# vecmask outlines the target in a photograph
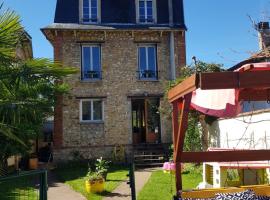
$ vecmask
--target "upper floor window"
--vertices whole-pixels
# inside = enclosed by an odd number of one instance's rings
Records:
[[[155,23],[156,19],[156,1],[154,0],[137,0],[137,22],[140,23]]]
[[[102,122],[103,120],[103,101],[100,99],[85,99],[80,101],[80,121],[83,122]]]
[[[82,22],[85,23],[98,23],[100,18],[100,3],[99,1],[101,0],[82,0]]]
[[[86,45],[82,46],[82,60],[81,75],[81,79],[84,80],[90,80],[101,79],[101,50],[100,45]]]
[[[157,80],[158,78],[157,66],[156,49],[156,45],[144,45],[138,47],[138,57],[139,63],[138,61],[139,67],[138,65],[139,71],[139,79],[150,80]]]

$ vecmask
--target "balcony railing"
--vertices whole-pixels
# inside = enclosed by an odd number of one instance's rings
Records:
[[[82,80],[97,80],[102,79],[102,71],[87,71],[83,73],[82,76]]]
[[[98,22],[98,18],[84,18],[82,19],[83,23],[97,23]]]
[[[155,20],[151,17],[150,19],[150,17],[148,18],[140,17],[139,20],[140,23],[153,23],[154,21]]]
[[[158,80],[158,71],[150,70],[141,70],[139,71],[138,72],[138,79],[141,80]]]

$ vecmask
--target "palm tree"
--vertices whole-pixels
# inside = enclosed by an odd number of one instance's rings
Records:
[[[63,77],[72,74],[76,72],[75,68],[65,67],[48,59],[38,59],[20,60],[16,55],[16,49],[22,38],[24,31],[20,23],[20,17],[10,10],[2,11],[2,6],[0,6],[0,167],[5,168],[7,158],[12,155],[21,154],[28,151],[30,146],[29,140],[37,138],[37,137],[45,120],[52,115],[57,95],[62,94],[68,91],[68,86],[60,81]]]

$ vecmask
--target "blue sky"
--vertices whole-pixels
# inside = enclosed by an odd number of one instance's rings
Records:
[[[187,47],[187,62],[191,64],[191,57],[195,56],[200,60],[208,62],[214,62],[224,64],[227,68],[250,56],[250,52],[258,51],[258,43],[256,33],[252,27],[252,24],[248,17],[249,14],[255,21],[269,19],[270,13],[270,0],[184,0],[185,4],[185,14],[186,24],[188,28],[186,41]],[[53,50],[50,44],[43,35],[39,29],[53,22],[56,0],[5,0],[5,6],[15,10],[22,18],[22,23],[33,39],[34,57],[44,57],[53,58]]]

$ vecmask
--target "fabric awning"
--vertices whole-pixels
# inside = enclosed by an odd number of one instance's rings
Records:
[[[240,90],[238,89],[229,89],[207,90],[203,90],[199,88],[199,89],[195,90],[192,95],[191,106],[194,109],[207,115],[219,117],[233,117],[237,115],[241,112],[242,107],[241,105],[241,101],[238,100]],[[262,63],[255,63],[243,65],[242,67],[234,71],[242,72],[251,71],[257,71],[270,70],[270,64],[269,62],[266,62]]]

